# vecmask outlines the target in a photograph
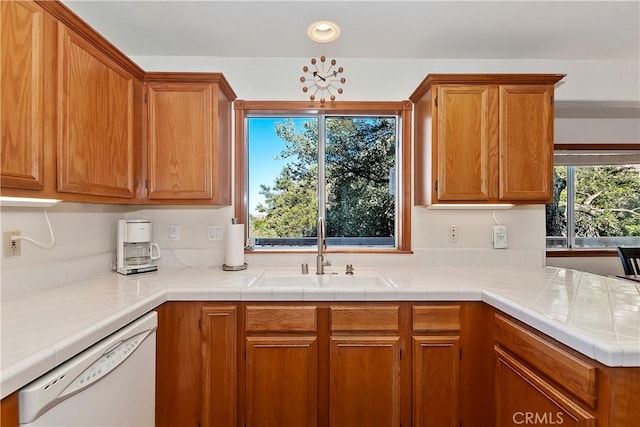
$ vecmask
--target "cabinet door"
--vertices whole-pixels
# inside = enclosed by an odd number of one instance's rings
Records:
[[[497,179],[497,92],[495,87],[486,86],[438,86],[435,128],[434,132],[436,173],[436,189],[437,199],[443,201],[484,201],[494,197],[493,193]]]
[[[204,83],[177,83],[173,84],[151,83],[148,86],[148,195],[148,199],[209,199],[213,197],[212,171],[214,134],[213,108],[214,102],[214,84]]]
[[[522,424],[575,426],[580,427],[596,427],[596,418],[559,390],[496,345],[495,350],[496,361],[495,374],[496,427],[509,427]]]
[[[237,333],[237,308],[233,306],[207,306],[202,309],[203,383],[203,408],[202,427],[235,427],[237,412]]]
[[[246,419],[245,423],[246,427],[272,426],[285,427],[313,427],[317,425],[317,398],[318,394],[317,363],[317,337],[246,337],[246,384],[245,397]]]
[[[400,355],[399,336],[378,337],[371,336],[353,337],[337,337],[333,336],[330,343],[329,425],[344,427],[399,427],[400,387]]]
[[[155,423],[156,427],[198,426],[201,420],[202,412],[202,337],[198,326],[201,314],[201,302],[168,302],[157,308],[158,318],[158,324],[156,340],[156,402]]]
[[[435,336],[431,337],[413,337],[413,427],[426,426],[457,427],[459,423],[459,373],[460,359],[459,336]]]
[[[58,27],[59,62],[58,67],[58,191],[65,192],[128,198],[134,198],[134,77],[79,35],[60,23]]]
[[[2,187],[28,189],[43,189],[43,128],[44,124],[43,105],[44,100],[43,89],[45,75],[44,52],[44,11],[33,2],[1,1],[0,6],[0,124],[1,132],[0,155],[0,174]]]
[[[553,168],[553,86],[528,86],[500,86],[499,198],[506,201],[532,201],[549,202],[552,198]]]

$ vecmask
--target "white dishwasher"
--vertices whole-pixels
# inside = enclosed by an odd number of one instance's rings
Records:
[[[153,427],[155,423],[155,363],[157,312],[150,312],[42,376],[19,391],[20,427],[121,427]]]

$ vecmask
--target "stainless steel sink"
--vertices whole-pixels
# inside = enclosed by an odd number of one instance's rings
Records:
[[[378,273],[373,271],[359,271],[357,269],[353,275],[348,275],[344,273],[328,272],[322,275],[316,275],[313,271],[306,275],[296,271],[280,270],[267,270],[248,286],[250,287],[271,288],[363,288],[392,288],[396,286],[391,282]]]

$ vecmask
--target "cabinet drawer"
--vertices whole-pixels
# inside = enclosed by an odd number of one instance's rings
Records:
[[[331,323],[331,331],[399,331],[399,305],[385,305],[383,306],[356,306],[330,307]]]
[[[565,388],[591,407],[595,409],[597,393],[597,368],[587,363],[563,349],[551,343],[502,316],[495,314],[495,340],[503,347],[507,349],[531,366]]]
[[[413,331],[456,331],[460,330],[460,305],[430,305],[426,306],[413,306]]]
[[[246,332],[252,332],[273,331],[288,332],[286,331],[299,332],[316,332],[317,328],[317,306],[246,306]]]

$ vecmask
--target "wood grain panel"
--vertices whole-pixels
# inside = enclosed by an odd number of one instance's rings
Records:
[[[201,314],[201,302],[168,302],[157,308],[158,316],[156,367],[156,411],[155,415],[156,427],[196,426],[201,422],[202,410],[202,380],[203,376],[202,363],[202,342],[201,333],[198,327]]]
[[[352,427],[374,426],[379,427],[399,427],[400,389],[399,337],[332,337],[330,348],[329,426]]]
[[[432,110],[432,91],[428,91],[424,96],[415,102],[414,111],[414,127],[413,144],[414,166],[414,204],[420,206],[424,206],[429,204],[432,197],[431,190],[432,181],[431,176],[431,170],[433,166],[431,158],[433,152],[432,143],[432,136],[433,132],[432,123],[433,119]]]
[[[247,427],[296,427],[301,426],[315,427],[317,423],[318,388],[317,367],[317,337],[246,337],[246,391],[245,398]]]
[[[501,200],[515,201],[520,200],[548,202],[552,201],[553,164],[553,86],[500,86],[500,146],[499,171],[500,177],[499,196]]]
[[[413,305],[413,331],[458,331],[461,327],[461,320],[460,305],[429,305],[427,306]]]
[[[438,106],[438,119],[436,136],[437,144],[437,192],[438,200],[446,201],[469,200],[481,201],[490,199],[491,170],[490,153],[496,141],[492,140],[491,125],[489,118],[490,110],[498,108],[490,91],[496,90],[488,86],[442,86],[437,88]]]
[[[317,306],[246,306],[246,332],[253,332],[270,331],[313,332],[317,331]]]
[[[330,312],[331,324],[330,329],[332,332],[341,331],[399,331],[399,305],[368,306],[364,304],[363,305],[330,307]]]
[[[127,198],[134,198],[134,78],[97,48],[89,43],[80,35],[59,24],[58,31],[59,66],[58,71],[58,191]]]
[[[432,337],[413,337],[413,427],[420,427],[424,426],[459,427],[459,394],[460,348],[458,336],[434,336]]]
[[[214,85],[209,83],[174,83],[170,84],[158,83],[148,83],[148,92],[147,134],[148,140],[148,199],[211,199],[213,195],[212,169],[214,136],[213,129],[213,105]]]
[[[593,409],[596,405],[596,401],[598,382],[596,367],[585,362],[562,349],[546,341],[529,331],[501,316],[495,315],[495,340],[532,366],[574,394]]]
[[[496,427],[510,427],[521,424],[554,425],[581,427],[595,427],[597,423],[595,416],[581,407],[496,345],[495,350],[496,357],[495,374],[496,398]]]
[[[201,313],[202,323],[203,384],[202,427],[236,427],[237,417],[237,306],[204,306]]]
[[[14,392],[3,399],[0,403],[0,426],[5,427],[19,427],[19,397],[18,392]]]
[[[43,144],[44,108],[44,98],[43,87],[45,78],[44,11],[33,2],[1,1],[0,6],[0,87],[0,182],[2,187],[39,190],[44,188],[44,148]]]

